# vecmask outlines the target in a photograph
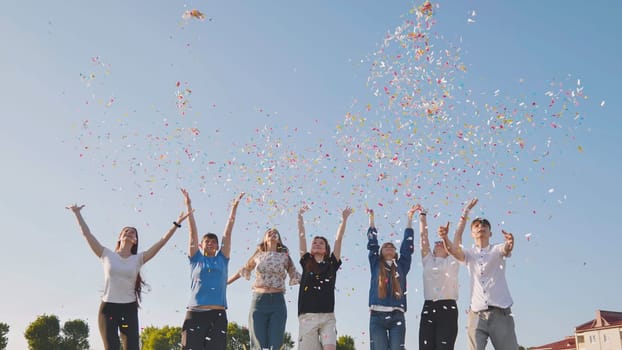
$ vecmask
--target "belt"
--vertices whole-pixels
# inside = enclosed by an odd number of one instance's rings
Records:
[[[476,313],[485,312],[489,312],[497,310],[500,311],[505,311],[509,309],[510,308],[503,308],[495,306],[493,306],[489,305],[487,309],[485,309],[478,311],[473,311]]]

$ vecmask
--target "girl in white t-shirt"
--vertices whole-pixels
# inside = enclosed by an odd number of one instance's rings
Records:
[[[456,302],[458,298],[458,279],[459,265],[458,261],[449,255],[443,241],[436,241],[432,248],[429,243],[426,211],[421,208],[420,215],[421,252],[422,257],[424,294],[425,301],[421,313],[419,333],[419,349],[426,350],[438,350],[453,349],[458,331],[458,311]],[[470,210],[477,203],[477,199],[473,199],[466,205],[455,232],[461,234],[465,227],[466,219]],[[449,227],[449,221],[447,225],[439,227],[439,236],[442,232],[446,235]]]
[[[141,297],[141,289],[144,284],[140,275],[140,269],[143,264],[152,259],[172,236],[176,230],[189,215],[182,212],[171,228],[162,238],[146,251],[138,252],[138,234],[135,227],[125,227],[121,230],[114,252],[102,246],[92,234],[81,214],[84,205],[79,206],[75,204],[68,207],[75,215],[81,230],[91,249],[100,259],[103,264],[105,285],[98,317],[99,327],[105,349],[119,350],[122,341],[124,350],[139,350],[138,323],[137,310]],[[119,338],[119,332],[121,336],[121,342]]]

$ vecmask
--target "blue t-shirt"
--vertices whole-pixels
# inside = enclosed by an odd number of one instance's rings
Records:
[[[189,307],[205,305],[218,305],[227,308],[226,293],[229,259],[219,250],[215,257],[210,257],[203,255],[202,251],[198,250],[193,256],[189,258],[191,269],[191,295]]]

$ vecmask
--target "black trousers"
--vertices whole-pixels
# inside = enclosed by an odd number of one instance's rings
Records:
[[[420,320],[419,337],[419,349],[424,350],[439,350],[454,349],[454,346],[458,331],[458,312],[457,305],[455,300],[426,300],[423,306]]]
[[[208,310],[204,311],[187,311],[185,319],[182,328],[182,349],[187,350],[225,350],[227,341],[227,328],[228,322],[227,315],[225,310]]]
[[[102,302],[100,306],[98,318],[99,329],[103,340],[105,350],[119,350],[122,341],[124,350],[139,350],[139,332],[137,310],[137,302],[127,303],[114,303]],[[119,338],[119,332],[121,336],[121,341]]]

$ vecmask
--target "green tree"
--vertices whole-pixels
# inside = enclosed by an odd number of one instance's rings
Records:
[[[88,325],[83,320],[71,320],[64,323],[61,333],[60,322],[56,315],[43,315],[40,316],[28,326],[24,334],[30,350],[85,350],[89,349],[89,345],[88,341],[89,331]]]
[[[181,350],[181,327],[177,327],[165,326],[161,328],[150,326],[145,328],[141,334],[142,348],[144,350]]]
[[[9,325],[5,323],[0,323],[0,350],[5,350],[7,347],[8,343],[8,339]]]
[[[289,332],[285,332],[284,336],[284,340],[280,350],[290,350],[294,349],[295,343],[292,338],[291,334]]]
[[[227,328],[227,350],[243,350],[250,349],[250,338],[248,328],[241,326],[234,322],[229,322]]]
[[[343,336],[338,337],[336,347],[337,350],[355,350],[355,344],[354,340],[351,336],[347,335],[343,335]]]
[[[24,334],[30,350],[58,350],[60,342],[60,323],[58,317],[54,315],[44,315],[39,316],[29,325]]]
[[[89,334],[89,328],[87,323],[82,320],[76,319],[78,320],[70,320],[65,322],[63,326],[62,331],[63,335],[60,342],[62,350],[89,350],[89,344],[88,340]]]
[[[234,322],[229,322],[227,329],[227,350],[245,350],[250,349],[250,337],[249,332],[247,327],[241,326]],[[280,350],[289,350],[294,349],[295,343],[292,338],[291,334],[289,332],[285,332],[284,336],[284,340]]]

